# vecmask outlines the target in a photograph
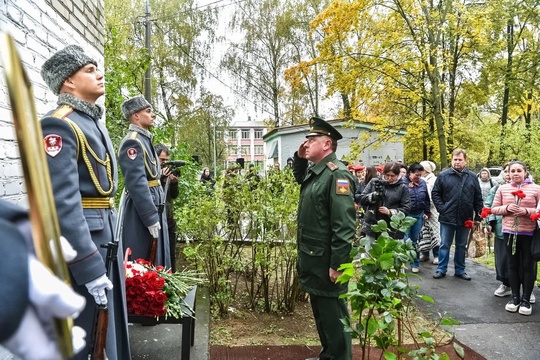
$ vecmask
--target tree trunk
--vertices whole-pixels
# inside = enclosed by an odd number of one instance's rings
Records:
[[[343,105],[344,114],[346,119],[349,120],[351,119],[351,108],[349,99],[348,94],[340,93],[342,99]]]

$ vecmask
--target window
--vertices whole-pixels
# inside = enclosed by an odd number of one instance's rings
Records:
[[[229,138],[234,139],[238,138],[237,137],[237,129],[229,129]]]
[[[263,131],[261,130],[255,130],[254,133],[254,138],[257,139],[261,139],[263,134],[262,135]]]
[[[241,148],[241,149],[242,154],[240,155],[250,155],[250,146],[248,145],[243,145]]]
[[[250,130],[248,129],[246,130],[242,130],[242,139],[249,139],[250,137]]]
[[[237,147],[236,146],[233,146],[229,147],[229,154],[232,155],[236,155],[237,149]]]
[[[254,154],[257,155],[261,155],[265,154],[263,152],[263,145],[255,145],[254,148]]]

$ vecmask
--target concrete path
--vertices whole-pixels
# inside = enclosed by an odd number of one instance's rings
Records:
[[[511,297],[498,298],[493,293],[500,284],[495,277],[495,271],[468,259],[466,261],[466,271],[472,278],[471,282],[454,277],[453,257],[451,257],[448,271],[445,278],[435,280],[432,276],[436,270],[436,265],[426,262],[420,263],[420,278],[411,281],[419,285],[421,294],[430,296],[435,300],[434,304],[421,301],[417,304],[420,310],[439,320],[439,314],[458,320],[461,325],[455,326],[453,330],[457,339],[488,359],[502,360],[507,359],[534,360],[540,359],[540,291],[536,287],[534,293],[538,299],[536,304],[532,305],[533,311],[532,315],[526,316],[505,311],[504,307]]]

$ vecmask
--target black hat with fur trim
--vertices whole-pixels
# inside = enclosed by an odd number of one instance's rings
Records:
[[[310,132],[305,136],[307,137],[325,135],[330,137],[336,140],[339,140],[343,138],[341,134],[331,125],[327,122],[321,118],[317,117],[312,117],[309,122],[310,126]]]
[[[141,110],[151,107],[151,105],[142,95],[138,95],[123,102],[121,106],[122,112],[126,120],[129,120],[129,117],[135,113]]]
[[[71,76],[83,67],[89,64],[94,64],[97,68],[97,62],[93,59],[84,53],[83,48],[77,45],[70,45],[55,53],[52,57],[45,61],[41,69],[41,76],[47,85],[55,95],[59,95],[62,86],[66,79]]]

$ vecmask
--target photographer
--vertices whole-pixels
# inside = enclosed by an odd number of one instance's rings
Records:
[[[360,204],[366,207],[366,211],[362,229],[369,241],[365,251],[369,251],[370,245],[376,241],[378,234],[371,230],[371,226],[375,224],[381,219],[389,223],[391,216],[399,212],[403,212],[406,216],[410,209],[410,195],[407,186],[403,184],[400,174],[400,164],[391,162],[385,164],[383,171],[383,175],[385,179],[373,178],[368,184],[360,196]],[[403,238],[403,233],[397,231],[393,232],[389,232],[392,237],[399,239]]]
[[[161,143],[154,146],[160,162],[162,169],[160,181],[163,188],[165,189],[167,180],[169,178],[169,186],[166,195],[165,207],[168,229],[170,247],[171,269],[174,273],[176,270],[176,223],[174,217],[173,199],[177,198],[179,194],[178,178],[179,174],[179,169],[172,167],[165,163],[169,161],[170,157],[170,152],[168,147]]]

